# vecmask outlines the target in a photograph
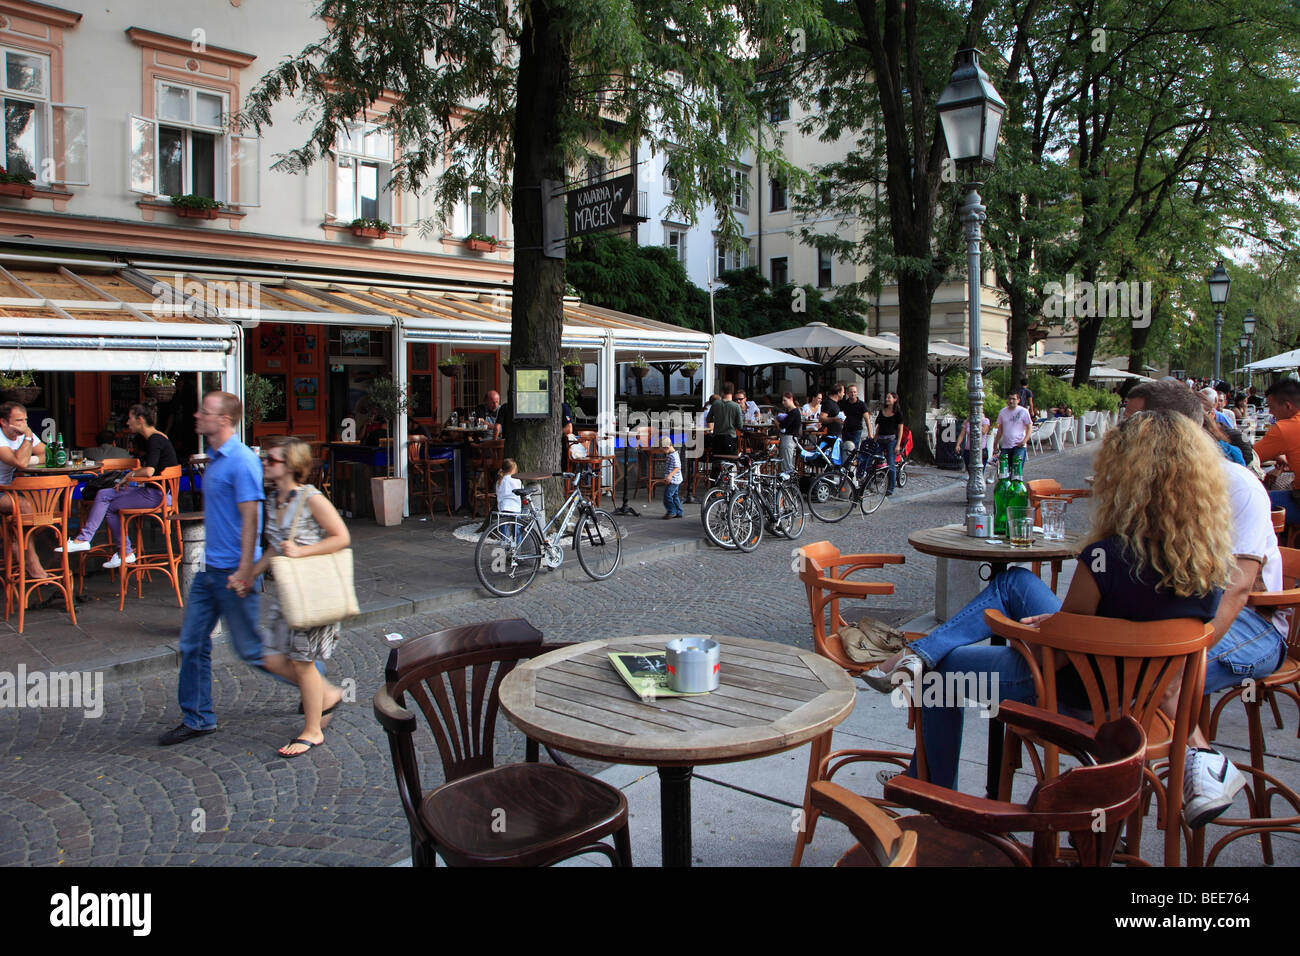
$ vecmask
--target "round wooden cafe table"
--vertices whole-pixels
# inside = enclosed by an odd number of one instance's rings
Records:
[[[839,666],[811,651],[781,644],[729,636],[661,634],[593,641],[562,648],[518,665],[502,682],[499,701],[506,716],[530,738],[567,753],[598,760],[657,767],[660,783],[663,866],[690,866],[692,857],[690,784],[694,766],[747,760],[788,750],[828,733],[852,711],[857,695],[852,681]],[[721,643],[720,687],[707,695],[643,700],[615,673],[607,654],[612,651],[663,651],[668,641],[683,636],[708,637]]]
[[[70,463],[63,466],[46,466],[42,464],[38,465],[16,466],[14,472],[32,476],[53,475],[97,474],[102,472],[102,466],[92,461],[88,461],[82,464],[75,466]]]

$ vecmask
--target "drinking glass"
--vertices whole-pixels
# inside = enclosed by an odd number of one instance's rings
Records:
[[[1013,507],[1007,509],[1008,535],[1011,548],[1028,548],[1032,546],[1033,509],[1026,507]]]
[[[1047,540],[1063,540],[1065,536],[1065,514],[1068,503],[1066,499],[1055,499],[1050,498],[1040,501],[1040,508],[1043,538]]]

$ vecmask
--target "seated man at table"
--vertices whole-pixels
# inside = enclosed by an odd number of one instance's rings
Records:
[[[1300,462],[1300,383],[1283,379],[1269,387],[1266,393],[1266,401],[1270,412],[1277,420],[1254,444],[1252,448],[1262,462],[1274,461],[1283,456],[1292,463]],[[1269,496],[1274,507],[1285,509],[1287,524],[1300,524],[1300,501],[1294,498],[1291,490],[1272,491]]]
[[[103,430],[96,435],[97,445],[85,451],[85,458],[98,462],[107,459],[135,457],[129,451],[114,444],[115,436],[111,430]]]
[[[15,468],[27,466],[32,460],[38,463],[43,460],[45,447],[28,427],[26,408],[17,402],[8,402],[0,405],[0,486],[10,484],[15,475]],[[33,543],[27,548],[27,577],[34,580],[49,577],[42,568]],[[0,515],[12,513],[11,498],[5,494],[0,494]],[[24,500],[21,505],[23,515],[31,513],[31,505]],[[15,559],[19,559],[15,544]]]
[[[475,416],[491,424],[496,425],[499,410],[501,405],[499,393],[495,390],[489,390],[485,395],[484,402],[476,407]]]
[[[738,390],[735,395],[735,400],[742,410],[743,423],[747,425],[756,423],[759,417],[760,409],[756,402],[750,400],[744,390]]]
[[[1150,488],[1150,482],[1136,480],[1155,454],[1178,458],[1178,468],[1199,474],[1185,486],[1206,489],[1201,498],[1185,502],[1153,490],[1145,510],[1177,508],[1185,541],[1204,545],[1200,560],[1214,562],[1220,558],[1212,540],[1226,532],[1230,539],[1222,549],[1230,576],[1223,596],[1200,608],[1194,596],[1175,598],[1164,586],[1135,597],[1151,575],[1116,575],[1126,559],[1107,546],[1107,561],[1079,560],[1064,603],[1040,580],[1022,567],[998,576],[978,597],[933,632],[863,676],[874,689],[891,692],[905,669],[915,672],[932,663],[945,673],[978,672],[997,674],[999,699],[1032,700],[1033,688],[1027,665],[1012,647],[970,647],[991,635],[983,619],[984,608],[994,608],[1026,624],[1035,624],[1059,610],[1143,621],[1190,615],[1214,622],[1216,642],[1207,653],[1206,692],[1211,693],[1273,672],[1285,651],[1283,632],[1244,603],[1258,575],[1269,590],[1281,587],[1281,562],[1261,487],[1247,472],[1218,456],[1201,428],[1200,398],[1180,385],[1144,383],[1130,393],[1130,415],[1145,411],[1187,422],[1169,442],[1167,424],[1157,431],[1136,417],[1108,435],[1098,465],[1099,479],[1103,457],[1121,478],[1099,486],[1094,509],[1104,532],[1107,519],[1134,504],[1129,488]],[[1184,818],[1197,828],[1225,811],[1245,782],[1240,772],[1195,729],[1191,730],[1184,777]],[[963,714],[959,701],[955,706],[926,709],[922,722],[932,782],[951,787],[955,784]],[[1178,699],[1176,686],[1161,707],[1172,716]],[[1086,546],[1081,555],[1086,558],[1103,543]],[[1197,461],[1197,447],[1206,459]]]

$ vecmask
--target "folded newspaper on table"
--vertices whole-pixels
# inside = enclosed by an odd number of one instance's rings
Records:
[[[694,693],[686,693],[672,690],[668,685],[668,676],[666,652],[637,653],[633,652],[609,652],[609,657],[612,665],[618,674],[639,697],[648,698],[690,696],[700,696],[708,692]]]

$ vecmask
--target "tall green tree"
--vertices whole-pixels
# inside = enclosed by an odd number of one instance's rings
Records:
[[[296,96],[311,124],[308,142],[283,159],[287,168],[304,168],[328,155],[345,124],[362,118],[384,94],[395,98],[383,121],[402,148],[391,186],[400,189],[429,187],[444,216],[474,184],[512,210],[515,246],[511,346],[513,362],[559,367],[565,261],[543,255],[542,180],[563,181],[582,155],[595,148],[608,156],[629,155],[632,145],[647,142],[652,152],[672,149],[678,184],[672,210],[686,218],[707,202],[722,211],[724,238],[740,233],[730,209],[728,169],[753,142],[760,115],[751,97],[755,65],[743,52],[757,44],[776,45],[797,29],[800,37],[818,38],[822,31],[816,0],[474,0],[322,0],[316,10],[328,33],[265,75],[248,97],[245,118],[254,128],[269,124],[274,102]],[[506,453],[527,468],[550,467],[559,457],[559,434],[548,422],[521,422],[510,429]],[[774,149],[758,147],[762,161],[781,170],[789,165]],[[561,401],[560,375],[555,375],[552,401]]]

